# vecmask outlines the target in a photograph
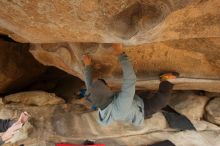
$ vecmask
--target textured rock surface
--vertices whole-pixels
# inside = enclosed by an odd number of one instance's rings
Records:
[[[38,61],[46,65],[51,65],[61,69],[73,75],[83,79],[81,57],[82,54],[87,53],[91,54],[95,61],[94,66],[97,72],[96,76],[106,79],[111,86],[118,88],[120,84],[121,71],[116,58],[109,55],[109,43],[121,42],[128,45],[125,50],[128,54],[133,62],[138,78],[137,88],[142,89],[157,89],[158,85],[157,81],[143,83],[142,81],[157,79],[157,75],[162,71],[173,70],[180,72],[182,78],[189,78],[186,80],[178,80],[175,89],[185,89],[204,90],[214,92],[220,92],[220,38],[219,40],[220,32],[220,13],[219,8],[220,4],[219,0],[184,0],[171,0],[167,1],[161,0],[113,0],[109,1],[101,0],[90,0],[62,1],[24,0],[25,1],[13,0],[11,1],[3,0],[0,3],[0,33],[6,34],[18,41],[32,43],[32,47],[31,52]],[[73,43],[62,43],[64,42],[75,42]]]
[[[12,42],[4,41],[0,38],[0,93],[4,93],[9,91],[18,90],[25,86],[33,80],[37,78],[37,76],[44,72],[44,68],[41,64],[36,61],[28,51],[29,45],[27,44],[23,44]]]
[[[154,90],[158,88],[158,76],[161,71],[168,71],[173,70],[178,71],[183,79],[180,79],[175,82],[177,84],[174,89],[184,89],[205,90],[213,92],[220,92],[220,69],[216,62],[220,56],[216,55],[213,59],[210,54],[220,54],[220,45],[216,39],[209,39],[207,46],[203,46],[204,50],[197,51],[203,39],[195,39],[182,42],[174,42],[170,41],[158,43],[146,44],[135,46],[125,47],[125,51],[129,56],[133,63],[135,71],[137,75],[137,89],[149,89]],[[51,44],[33,45],[31,50],[31,52],[37,60],[46,65],[50,65],[55,66],[71,74],[83,79],[83,66],[81,60],[82,54],[89,53],[92,57],[94,62],[93,67],[95,68],[93,76],[105,79],[111,86],[118,88],[121,82],[121,68],[115,56],[111,55],[111,44],[103,44],[87,43],[88,44],[71,43],[63,44]],[[58,53],[60,52],[66,52],[64,53]]]
[[[219,139],[220,137],[219,133],[217,132],[209,132],[211,131],[205,132],[199,132],[189,131],[185,131],[183,132],[158,132],[142,135],[126,137],[123,137],[111,139],[98,140],[97,142],[103,143],[107,143],[105,144],[110,146],[121,145],[135,145],[135,146],[139,145],[139,146],[152,144],[157,142],[160,141],[167,140],[167,139],[171,141],[177,146],[218,146],[220,143]]]
[[[220,93],[212,92],[205,92],[205,96],[209,97],[210,98],[220,97]]]
[[[40,108],[36,106],[26,106],[17,104],[19,105],[6,105],[0,107],[0,117],[4,119],[13,117],[17,117],[23,111],[28,111],[32,116],[30,123],[32,125],[30,131],[25,134],[28,134],[28,138],[24,140],[20,141],[14,141],[16,146],[22,144],[30,146],[51,146],[55,144],[53,143],[60,142],[81,143],[86,139],[92,139],[100,141],[113,145],[112,142],[127,143],[131,142],[132,144],[136,142],[140,144],[146,143],[148,138],[150,138],[149,142],[153,142],[161,140],[168,138],[178,144],[179,143],[187,144],[187,142],[196,146],[203,145],[209,145],[219,143],[219,139],[217,137],[219,136],[220,128],[210,123],[203,121],[192,121],[196,128],[197,128],[198,132],[190,131],[181,132],[170,129],[168,127],[165,119],[161,113],[154,114],[152,118],[145,120],[144,127],[136,128],[126,123],[117,122],[113,123],[108,127],[102,126],[99,125],[96,120],[97,116],[97,112],[86,113],[82,114],[77,114],[74,109],[74,105],[57,105],[41,106]],[[146,139],[134,141],[132,141],[133,137],[140,137],[146,137]],[[186,137],[193,140],[181,141],[177,140],[176,138],[181,139],[181,137]],[[209,130],[210,134],[215,134],[215,137],[211,137],[214,135],[204,135],[202,134]],[[209,141],[214,139],[216,141]]]
[[[21,103],[29,105],[36,105],[40,106],[47,105],[60,104],[64,103],[64,101],[63,99],[58,97],[53,93],[49,93],[42,91],[31,91],[27,92],[22,92],[9,95],[5,97],[4,98],[4,102],[9,103]]]
[[[210,101],[206,107],[206,116],[207,120],[213,123],[220,125],[220,107],[219,109],[220,103],[220,98],[218,97],[219,98],[214,98],[214,99]]]
[[[200,120],[203,116],[205,109],[205,105],[207,104],[208,98],[209,97],[197,95],[195,93],[191,92],[178,92],[178,93],[173,95],[171,101],[170,100],[170,105],[177,111],[188,117],[189,119]]]
[[[39,0],[0,0],[0,34],[5,34],[17,41],[31,43],[30,51],[37,60],[44,65],[56,67],[83,80],[83,66],[81,60],[81,56],[86,53],[90,54],[94,61],[95,77],[103,78],[115,89],[121,86],[121,69],[116,58],[111,55],[110,43],[120,42],[126,44],[125,51],[132,61],[137,77],[137,89],[147,89],[154,90],[158,88],[158,74],[162,71],[174,70],[180,72],[180,79],[174,81],[176,90],[204,90],[212,92],[220,92],[220,4],[220,0],[121,0],[76,0],[72,1],[56,0],[51,1]],[[30,146],[54,146],[54,142],[74,142],[79,143],[88,138],[97,139],[111,145],[142,145],[165,139],[170,139],[177,145],[219,146],[219,129],[210,123],[202,121],[192,121],[199,132],[170,132],[171,129],[167,129],[167,124],[163,116],[159,113],[155,114],[152,119],[146,120],[144,129],[138,129],[122,123],[115,123],[108,128],[99,126],[96,122],[96,117],[95,113],[78,114],[74,105],[41,106],[7,105],[0,108],[0,118],[7,117],[16,117],[21,111],[26,110],[32,114],[33,133],[27,134],[29,138],[23,141],[18,141],[14,145],[24,144]],[[32,62],[29,55],[25,56],[29,45],[21,49],[19,44],[14,45],[0,42],[1,48],[7,48],[0,50],[0,93],[4,93],[24,86],[41,73],[41,65]],[[44,105],[50,95],[46,93],[35,94],[23,93],[17,93],[16,101],[19,95],[19,101],[31,104]],[[206,100],[200,96],[195,100],[202,103],[196,107],[186,106],[194,110],[200,109],[198,113],[182,110],[192,119],[200,119],[202,114],[201,110],[204,106]],[[219,101],[213,100],[207,107],[210,116],[211,122],[216,123],[216,113],[214,119],[212,110],[217,111],[215,105]],[[190,96],[185,103],[187,105],[195,103]],[[15,94],[5,98],[13,97],[13,101]],[[73,93],[66,92],[68,96]],[[17,49],[12,51],[11,47]],[[32,70],[27,69],[31,66]],[[27,137],[24,133],[23,138]]]
[[[6,32],[16,39],[28,42],[42,43],[55,42],[62,42],[66,41],[73,42],[103,42],[107,43],[112,42],[125,42],[135,44],[147,42],[193,38],[219,37],[220,33],[219,22],[219,0],[213,0],[205,1],[197,0],[188,0],[184,1],[180,0],[173,0],[169,1],[157,0],[156,1],[150,0],[146,1],[142,0],[113,0],[109,1],[101,0],[93,0],[89,1],[85,0],[67,1],[58,1],[30,0],[20,1],[15,0],[11,1],[3,0],[0,3],[0,22],[1,32]]]

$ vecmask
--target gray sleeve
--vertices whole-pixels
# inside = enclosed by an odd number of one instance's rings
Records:
[[[84,72],[85,86],[86,84],[87,93],[92,83],[92,69],[91,65],[87,65],[89,66],[85,66]]]
[[[121,112],[125,112],[128,111],[132,104],[135,93],[136,76],[131,63],[128,59],[128,56],[126,54],[122,54],[119,56],[119,60],[122,66],[123,76],[123,82],[121,90],[119,93],[115,103],[115,107],[117,111]]]

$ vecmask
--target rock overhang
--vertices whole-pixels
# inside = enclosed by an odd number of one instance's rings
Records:
[[[129,56],[133,63],[138,80],[137,87],[141,89],[157,89],[157,75],[162,71],[174,70],[180,72],[182,78],[187,78],[178,80],[180,84],[178,89],[188,89],[215,91],[220,91],[218,87],[218,81],[220,77],[220,57],[219,53],[220,49],[219,36],[220,36],[219,11],[218,7],[220,4],[218,0],[201,1],[201,0],[184,1],[144,0],[118,0],[106,1],[102,0],[64,1],[48,1],[38,0],[30,1],[1,1],[0,18],[0,32],[7,35],[20,42],[27,42],[32,44],[30,51],[37,60],[45,65],[54,66],[82,79],[83,79],[83,66],[81,60],[81,55],[88,52],[94,59],[94,67],[96,71],[96,76],[106,79],[112,86],[119,87],[121,75],[121,70],[116,58],[112,57],[109,50],[111,43],[120,42],[126,44],[125,51]]]

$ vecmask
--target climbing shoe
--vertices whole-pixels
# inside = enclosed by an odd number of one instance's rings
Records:
[[[169,72],[165,73],[161,73],[160,75],[160,79],[161,81],[165,81],[169,79],[177,79],[175,78],[179,77],[179,73],[177,72]]]

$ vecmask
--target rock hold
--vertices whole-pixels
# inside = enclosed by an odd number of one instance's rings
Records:
[[[30,105],[44,106],[45,105],[62,104],[65,102],[62,98],[57,97],[54,93],[49,93],[42,91],[30,91],[28,92],[22,92],[9,95],[4,97],[4,102],[9,103],[20,103]]]
[[[208,121],[218,125],[220,125],[220,97],[217,97],[210,101],[206,107],[206,118]]]
[[[204,110],[205,110],[205,106],[208,101],[208,97],[204,96],[196,95],[195,93],[191,92],[181,92],[177,94],[173,94],[170,105],[178,112],[184,115],[190,119],[195,120],[199,120],[203,118]]]

